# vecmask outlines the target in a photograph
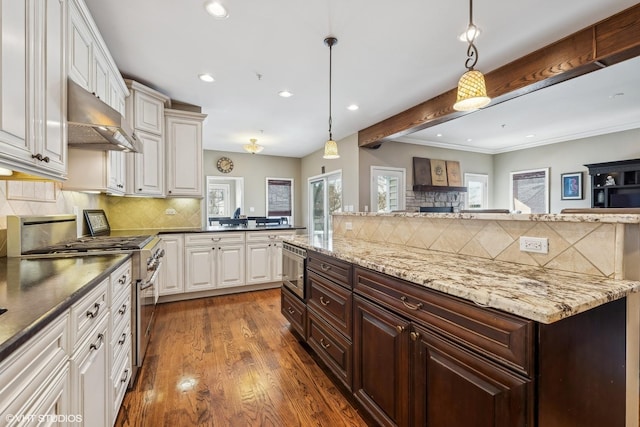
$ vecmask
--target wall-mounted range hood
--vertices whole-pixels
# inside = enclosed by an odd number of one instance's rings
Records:
[[[121,151],[142,152],[142,145],[134,134],[132,129],[120,113],[103,102],[93,94],[89,92],[69,78],[68,83],[68,109],[67,113],[68,129],[68,147],[97,150],[114,150]]]

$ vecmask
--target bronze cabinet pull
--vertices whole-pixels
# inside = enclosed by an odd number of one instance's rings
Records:
[[[329,305],[331,301],[327,299],[326,301],[323,296],[320,296],[320,301],[323,306],[325,306]]]
[[[119,345],[123,345],[126,340],[127,333],[123,333],[121,339],[117,341]]]
[[[96,302],[94,305],[94,310],[92,311],[88,311],[86,312],[86,316],[89,318],[94,318],[98,315],[100,308],[102,304],[100,301],[100,303]]]
[[[412,341],[416,341],[420,338],[420,334],[416,332],[411,332],[410,335]]]
[[[415,305],[407,303],[407,298],[406,296],[402,296],[400,299],[405,307],[406,307],[412,310],[418,310],[422,308],[423,304],[421,303],[415,304]]]
[[[330,265],[327,265],[323,263],[321,263],[321,269],[324,271],[328,271],[332,268],[331,267]]]
[[[288,307],[287,310],[289,314],[293,315],[295,313],[295,309],[294,311],[291,307]]]
[[[104,339],[104,335],[101,333],[100,333],[97,338],[98,338],[97,343],[94,343],[90,344],[90,349],[93,350],[97,350],[102,346]]]
[[[327,349],[332,345],[329,343],[325,343],[324,338],[321,338],[320,341],[321,346],[325,349]]]

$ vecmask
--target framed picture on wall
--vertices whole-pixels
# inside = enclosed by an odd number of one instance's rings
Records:
[[[510,173],[510,210],[526,214],[530,214],[549,213],[549,168],[536,169],[513,172]]]
[[[583,199],[583,172],[576,172],[574,173],[567,173],[561,174],[561,200],[579,200]]]

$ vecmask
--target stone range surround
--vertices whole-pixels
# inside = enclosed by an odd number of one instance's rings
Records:
[[[628,243],[640,241],[640,215],[628,215],[542,214],[538,215],[492,214],[447,214],[403,213],[379,214],[359,213],[338,213],[333,215],[333,236],[379,243],[386,243],[478,258],[546,268],[554,270],[582,273],[616,279],[639,279],[640,255],[635,244]],[[520,251],[519,240],[521,236],[549,238],[549,253],[543,254]]]
[[[455,191],[441,192],[431,192],[407,190],[405,196],[405,209],[408,211],[414,211],[418,212],[420,207],[441,207],[450,206],[454,208],[454,211],[458,211],[464,209],[464,193]]]

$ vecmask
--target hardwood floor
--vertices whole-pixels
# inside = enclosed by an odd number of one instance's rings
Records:
[[[164,304],[157,306],[155,327],[145,361],[133,390],[127,392],[115,426],[275,426],[367,426],[366,422],[326,375],[288,329],[288,323],[280,312],[280,289],[269,290]]]

